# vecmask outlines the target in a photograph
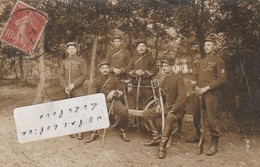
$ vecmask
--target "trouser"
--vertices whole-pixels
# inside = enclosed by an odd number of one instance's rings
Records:
[[[211,135],[216,136],[220,136],[219,114],[219,103],[218,92],[216,91],[208,91],[210,92],[206,92],[202,97],[202,109],[204,109],[205,113],[205,123],[206,121]],[[198,97],[196,100],[197,105],[195,108],[193,116],[194,125],[196,129],[200,127],[200,102]]]
[[[128,122],[128,110],[125,105],[122,104],[119,100],[115,100],[113,104],[113,113],[118,115],[120,120],[119,125],[121,130],[126,130]],[[112,103],[107,103],[107,106],[110,106],[111,104]]]
[[[191,110],[191,114],[193,115],[193,120],[194,126],[196,130],[196,133],[199,137],[200,135],[200,118],[201,120],[200,115],[200,101],[199,97],[195,94],[191,94],[189,98],[188,109],[189,110]]]
[[[166,117],[165,121],[165,125],[169,125],[171,126],[177,121],[182,120],[185,114],[185,112],[184,108],[180,108],[179,110],[173,113],[167,113],[167,112],[165,113]],[[157,113],[156,111],[156,107],[149,109],[145,111],[144,110],[143,117],[145,121],[150,120],[155,120],[157,118],[161,118],[161,113]],[[162,134],[163,136],[163,133]]]

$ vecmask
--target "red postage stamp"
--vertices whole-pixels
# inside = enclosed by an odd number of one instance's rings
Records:
[[[47,15],[24,3],[20,1],[18,1],[15,6],[9,19],[2,33],[0,38],[2,42],[5,42],[27,53],[31,53],[34,50],[47,22],[48,22]]]

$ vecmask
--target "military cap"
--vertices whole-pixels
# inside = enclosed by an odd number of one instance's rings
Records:
[[[216,43],[216,38],[215,37],[211,35],[212,36],[209,36],[205,38],[205,42],[211,42]]]
[[[161,66],[164,62],[165,63],[169,65],[173,65],[174,64],[170,59],[166,58],[166,59],[161,60],[160,64],[161,62]]]
[[[118,35],[116,35],[113,37],[113,41],[115,39],[122,39],[122,36]]]
[[[66,45],[66,47],[72,46],[77,47],[77,43],[75,42],[68,42]]]
[[[102,61],[98,66],[100,67],[104,65],[106,65],[110,66],[110,64],[108,62],[104,61]]]
[[[147,44],[145,39],[138,39],[135,44],[136,48],[140,43],[144,43],[146,46]]]

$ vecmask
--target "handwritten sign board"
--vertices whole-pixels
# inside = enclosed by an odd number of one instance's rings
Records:
[[[30,106],[22,107],[14,109],[14,115],[18,137],[19,142],[22,143],[55,137],[77,133],[99,129],[109,128],[109,121],[107,107],[104,94],[100,93],[91,95],[78,97],[69,99],[52,102],[44,103]]]

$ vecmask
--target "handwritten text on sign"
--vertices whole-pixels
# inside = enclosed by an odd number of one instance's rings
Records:
[[[91,95],[74,98],[52,102],[29,106],[17,108],[14,110],[14,114],[16,126],[19,142],[23,143],[37,140],[50,138],[77,133],[99,129],[103,129],[109,127],[109,120],[108,116],[107,107],[104,94],[99,93]]]

